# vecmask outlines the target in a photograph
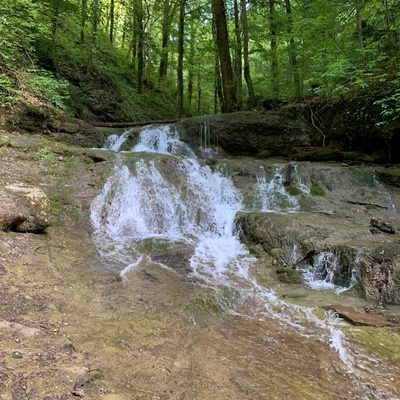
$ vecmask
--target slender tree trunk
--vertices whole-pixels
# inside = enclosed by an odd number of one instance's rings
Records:
[[[81,23],[80,42],[83,44],[85,41],[85,29],[88,16],[88,0],[82,0],[81,5]]]
[[[144,62],[144,35],[143,12],[143,5],[142,0],[136,0],[136,6],[135,12],[136,10],[137,36],[137,57],[138,61],[137,78],[137,90],[138,94],[141,94],[143,90],[143,84]]]
[[[115,0],[110,0],[110,27],[109,34],[110,42],[113,43],[114,39],[114,27],[115,9]]]
[[[195,25],[192,21],[190,28],[190,39],[189,48],[188,71],[188,102],[191,107],[192,104],[194,88],[194,79],[195,73],[194,68],[195,48],[195,44],[196,32]]]
[[[361,1],[359,0],[355,0],[356,17],[357,21],[357,32],[359,41],[360,49],[363,50],[364,50],[364,46],[363,31],[362,27],[361,10]]]
[[[181,119],[183,112],[183,68],[184,46],[184,24],[185,10],[186,0],[181,0],[180,6],[179,19],[178,44],[178,56],[177,79],[177,117]]]
[[[271,48],[271,67],[272,77],[271,81],[273,89],[274,96],[277,97],[279,96],[278,68],[277,47],[276,23],[275,8],[275,0],[269,0],[270,20],[270,30],[271,40],[270,44]]]
[[[394,32],[392,28],[392,20],[393,18],[389,9],[389,0],[383,0],[385,7],[385,16],[384,14],[385,21],[387,40],[388,54],[392,57],[394,66],[397,70],[399,59],[398,50],[398,46]]]
[[[242,84],[242,43],[241,39],[240,18],[239,13],[238,0],[234,0],[234,19],[235,25],[236,47],[236,51],[235,74],[236,86],[238,109],[242,109],[243,105]]]
[[[212,29],[214,44],[214,113],[222,112],[222,108],[224,103],[224,99],[222,90],[221,75],[220,68],[220,64],[217,45],[218,40],[217,35],[215,22],[215,18],[213,16],[212,23]]]
[[[94,42],[96,42],[97,38],[98,27],[100,19],[101,13],[101,1],[99,0],[93,0],[91,4],[92,10],[92,31],[94,39]]]
[[[230,53],[226,17],[224,0],[212,0],[212,5],[213,15],[215,19],[216,35],[218,39],[217,44],[220,63],[222,83],[222,88],[224,97],[224,101],[222,107],[222,112],[231,112],[235,110],[237,105],[236,102],[236,97]]]
[[[163,13],[162,30],[161,55],[160,59],[159,72],[159,77],[161,81],[167,76],[168,62],[168,54],[167,47],[169,43],[169,39],[171,23],[170,18],[170,0],[165,0]]]
[[[293,74],[293,80],[295,93],[296,97],[301,95],[301,89],[300,78],[298,68],[297,56],[296,51],[296,45],[295,40],[292,34],[292,27],[293,23],[292,16],[291,4],[290,0],[285,0],[286,12],[288,16],[288,32],[290,36],[289,47],[289,60],[290,68]]]
[[[243,45],[244,67],[244,77],[246,82],[248,93],[248,98],[249,104],[252,104],[255,96],[254,88],[250,73],[249,52],[249,43],[248,24],[247,17],[246,0],[241,0],[241,18],[243,33]]]
[[[197,88],[198,93],[197,104],[197,111],[199,115],[201,113],[202,99],[201,79],[201,69],[200,64],[198,69]]]

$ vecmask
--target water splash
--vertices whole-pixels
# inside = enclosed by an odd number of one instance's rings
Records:
[[[304,280],[311,289],[318,290],[333,290],[338,294],[350,289],[357,283],[359,272],[359,266],[360,258],[357,253],[353,260],[347,260],[345,261],[351,265],[343,265],[341,261],[340,251],[322,251],[322,252],[315,254],[307,261],[302,262],[298,269],[302,274]]]
[[[163,125],[161,126],[146,126],[140,133],[138,143],[132,150],[134,152],[143,152],[152,153],[169,154],[191,158],[196,158],[195,154],[189,146],[181,141],[177,130],[173,126],[167,125]]]
[[[257,183],[255,187],[254,202],[255,200],[255,208],[258,208],[265,212],[296,212],[300,210],[300,207],[297,200],[294,196],[291,196],[285,188],[283,175],[284,167],[276,167],[273,177],[269,179],[264,167],[261,166],[257,175]]]
[[[117,134],[113,134],[108,137],[105,143],[103,148],[107,150],[120,151],[121,148],[126,141],[128,137],[132,130],[130,129],[123,132],[123,133],[119,135]]]

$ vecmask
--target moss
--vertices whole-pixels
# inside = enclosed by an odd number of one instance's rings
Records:
[[[302,192],[298,187],[292,185],[288,185],[290,186],[285,187],[286,192],[290,195],[293,196],[297,196],[303,193]]]
[[[379,354],[386,356],[391,362],[399,364],[400,362],[400,335],[398,332],[381,329],[377,332],[377,328],[373,327],[359,327],[359,328],[351,330],[351,334],[354,340],[360,343],[371,350]]]
[[[317,183],[313,183],[311,186],[310,190],[310,194],[313,196],[324,196],[325,194],[325,192],[321,186]]]
[[[301,279],[299,273],[295,270],[289,266],[285,265],[276,270],[278,280],[283,283],[295,284],[300,283],[301,283]]]
[[[187,314],[189,318],[193,318],[195,321],[209,319],[207,318],[218,316],[222,314],[223,310],[216,300],[213,296],[205,293],[202,294],[202,295],[190,300],[184,307],[184,312]]]

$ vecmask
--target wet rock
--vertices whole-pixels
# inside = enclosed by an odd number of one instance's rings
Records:
[[[37,187],[20,184],[11,184],[5,186],[0,192],[0,201],[2,205],[0,212],[0,230],[7,231],[41,233],[50,225],[51,219],[51,210],[50,203],[47,197],[41,189]]]
[[[61,124],[60,128],[60,132],[64,132],[66,133],[73,134],[78,132],[80,128],[79,124],[75,123],[67,122],[65,122]]]
[[[394,234],[396,233],[396,231],[394,227],[388,223],[377,218],[372,218],[370,222],[372,228],[376,228],[376,229],[385,233]],[[375,229],[372,233],[376,233]]]
[[[345,319],[354,325],[358,325],[378,327],[382,327],[392,325],[392,323],[383,316],[374,312],[366,312],[365,310],[359,311],[352,307],[335,304],[336,305],[330,305],[327,309],[334,311],[340,317]]]
[[[368,300],[377,301],[384,304],[400,304],[400,254],[397,243],[389,243],[375,248],[369,252],[365,252],[360,261],[360,269],[365,295]]]
[[[258,156],[264,158],[280,156],[287,157],[296,157],[305,152],[310,145],[310,127],[304,121],[288,118],[275,111],[258,112],[248,111],[226,114],[222,114],[186,119],[178,122],[178,129],[187,141],[196,146],[203,144],[199,142],[199,132],[206,130],[207,141],[212,145],[220,147],[229,154]]]

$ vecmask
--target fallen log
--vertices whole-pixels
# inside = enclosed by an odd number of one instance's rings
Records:
[[[107,122],[103,123],[99,122],[92,122],[91,125],[98,127],[119,128],[124,128],[149,125],[166,124],[175,123],[180,120],[178,119],[167,119],[165,120],[155,120],[147,121],[125,122]]]

